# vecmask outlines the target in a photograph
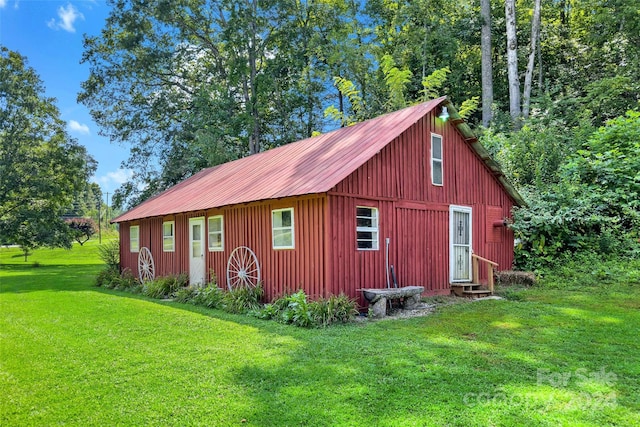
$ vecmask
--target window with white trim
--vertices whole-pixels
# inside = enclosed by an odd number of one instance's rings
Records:
[[[442,137],[443,136],[431,133],[431,177],[433,185],[442,186],[443,184],[443,150]]]
[[[364,207],[358,206],[356,209],[356,218],[357,246],[358,250],[379,250],[379,224],[378,209],[371,207]]]
[[[163,252],[174,252],[175,244],[175,225],[174,221],[170,221],[166,222],[163,222],[162,228],[163,230]]]
[[[273,249],[294,249],[295,236],[294,235],[294,208],[286,208],[284,209],[280,209],[272,210],[272,237]]]
[[[208,218],[208,247],[209,251],[224,251],[224,221],[222,215],[217,215]]]
[[[135,253],[139,252],[139,226],[131,226],[129,230],[130,238],[130,252]]]

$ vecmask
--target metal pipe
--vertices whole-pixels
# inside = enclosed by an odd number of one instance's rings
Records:
[[[385,257],[386,273],[386,280],[387,288],[390,288],[389,267],[389,254],[390,238],[386,237]]]

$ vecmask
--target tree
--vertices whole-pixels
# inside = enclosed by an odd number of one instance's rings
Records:
[[[65,209],[70,205],[74,195],[84,187],[89,177],[95,169],[95,161],[87,154],[86,150],[66,133],[65,124],[60,118],[53,99],[44,96],[44,87],[37,73],[27,65],[26,57],[0,46],[0,241],[22,245],[26,256],[30,250],[42,245],[68,247],[71,243],[71,233],[62,218]]]
[[[481,18],[482,22],[481,35],[481,55],[482,77],[482,122],[483,126],[488,127],[492,119],[493,97],[493,78],[492,55],[491,30],[491,4],[490,0],[481,0]]]
[[[531,28],[530,50],[525,77],[523,93],[523,98],[522,115],[524,119],[529,118],[530,102],[533,76],[537,45],[540,35],[540,19],[541,0],[535,0]]]
[[[518,59],[516,21],[517,23],[515,0],[505,0],[505,7],[506,26],[507,42],[507,62],[508,76],[509,98],[509,112],[515,128],[519,130],[520,124],[521,113],[520,92],[520,86],[518,70]]]
[[[112,0],[111,13],[100,36],[85,38],[84,62],[91,66],[90,76],[82,85],[79,101],[85,104],[105,135],[113,142],[131,145],[132,151],[126,167],[136,171],[132,181],[119,191],[114,200],[127,200],[131,205],[178,182],[203,168],[310,136],[322,123],[322,98],[333,76],[357,63],[364,55],[350,55],[358,49],[340,27],[353,15],[358,2],[342,0],[321,1],[193,0],[168,1]]]
[[[565,165],[563,171],[568,181],[582,186],[584,193],[589,194],[594,206],[604,214],[615,219],[615,223],[621,227],[621,233],[632,234],[635,239],[640,235],[640,112],[630,110],[626,115],[607,121],[606,125],[599,128]]]
[[[75,194],[74,195],[72,203],[65,211],[65,217],[88,217],[98,220],[98,211],[102,198],[102,191],[99,185],[94,182],[87,182],[80,191]]]
[[[97,226],[94,220],[90,218],[69,218],[65,221],[70,228],[74,240],[78,242],[81,246],[93,236],[96,232]]]

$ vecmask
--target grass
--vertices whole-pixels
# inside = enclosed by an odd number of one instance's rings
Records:
[[[606,286],[564,289],[555,281],[522,292],[517,301],[485,301],[447,306],[427,317],[402,320],[369,322],[317,330],[307,330],[243,316],[92,287],[92,277],[102,268],[96,256],[97,243],[91,240],[82,248],[76,246],[71,250],[37,250],[25,264],[17,249],[0,249],[0,425],[238,425],[269,426],[304,425],[395,426],[451,425],[470,426],[501,425],[640,425],[640,283],[610,283]]]

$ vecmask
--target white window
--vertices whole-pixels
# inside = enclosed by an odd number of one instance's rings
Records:
[[[163,252],[173,252],[175,246],[174,221],[170,221],[168,222],[163,222]]]
[[[370,207],[357,207],[356,218],[357,246],[358,250],[379,250],[378,228],[379,224],[378,217],[378,209]]]
[[[433,185],[442,186],[443,184],[443,151],[442,136],[435,134],[431,134],[431,176]]]
[[[131,226],[130,229],[130,252],[134,252],[135,253],[139,252],[139,226]]]
[[[294,234],[294,208],[287,208],[283,209],[272,210],[272,235],[273,249],[294,249],[294,243],[295,239]]]
[[[208,245],[209,251],[224,251],[224,223],[222,214],[217,216],[209,217],[208,220]]]

